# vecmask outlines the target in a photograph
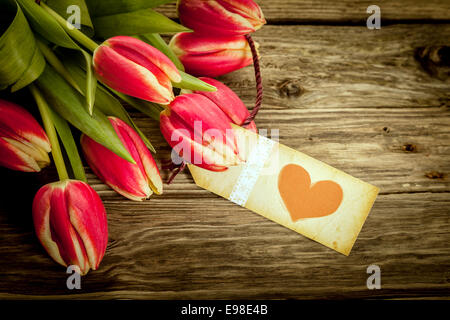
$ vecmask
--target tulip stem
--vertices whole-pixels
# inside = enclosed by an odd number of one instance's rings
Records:
[[[263,91],[262,80],[259,61],[258,53],[256,47],[252,38],[250,34],[248,34],[245,36],[248,42],[252,52],[254,69],[255,73],[256,87],[257,93],[256,98],[255,105],[251,112],[249,116],[244,122],[242,126],[246,127],[248,125],[254,120],[260,109],[262,104],[263,95]]]
[[[40,92],[34,85],[30,83],[29,88],[35,100],[39,110],[44,126],[47,135],[50,141],[52,149],[51,153],[57,170],[58,174],[60,180],[70,179],[65,165],[64,160],[58,138],[51,116],[49,106]]]
[[[63,64],[58,58],[54,52],[43,42],[38,38],[36,38],[37,45],[47,61],[61,76],[79,92],[82,93],[81,89],[80,88],[71,75],[67,70]]]
[[[74,39],[79,43],[92,52],[94,52],[99,45],[79,30],[74,27],[69,27],[67,21],[62,17],[43,2],[39,2],[39,5],[56,20],[65,31]]]

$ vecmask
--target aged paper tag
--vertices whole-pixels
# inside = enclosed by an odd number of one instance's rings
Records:
[[[234,130],[241,154],[245,156],[246,162],[238,166],[231,167],[223,172],[213,172],[192,165],[188,166],[195,182],[199,186],[234,202],[303,235],[343,254],[348,255],[379,192],[378,188],[349,175],[309,156],[245,129],[235,126]]]

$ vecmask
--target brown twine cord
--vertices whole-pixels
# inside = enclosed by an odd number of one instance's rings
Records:
[[[185,169],[186,165],[187,164],[183,161],[180,165],[175,168],[175,170],[173,170],[171,175],[167,181],[166,184],[171,184],[175,177]]]
[[[170,184],[177,175],[183,171],[186,165],[187,164],[183,161],[182,163],[178,165],[173,163],[173,162],[171,159],[167,159],[162,161],[161,166],[162,169],[165,170],[171,171],[172,173],[166,182],[166,184]]]
[[[255,118],[261,108],[263,96],[263,90],[261,73],[258,54],[253,40],[250,34],[245,35],[251,49],[255,74],[256,88],[257,93],[256,97],[255,104],[248,118],[243,122],[242,126],[245,127],[249,125]],[[169,185],[173,181],[175,177],[185,169],[186,165],[184,161],[179,165],[175,165],[171,160],[165,160],[162,165],[162,169],[166,169],[172,171],[172,173],[169,178],[165,183]]]
[[[250,34],[248,34],[245,36],[250,46],[253,58],[253,62],[255,74],[256,87],[257,93],[254,107],[251,112],[249,116],[242,125],[244,127],[248,126],[255,118],[261,108],[263,96],[263,89],[261,73],[260,68],[259,59],[255,44]]]

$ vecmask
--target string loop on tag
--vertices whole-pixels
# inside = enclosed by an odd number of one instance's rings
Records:
[[[245,36],[250,46],[253,58],[253,63],[255,75],[256,87],[257,92],[255,104],[249,116],[242,125],[244,127],[248,126],[255,118],[259,111],[262,105],[263,93],[263,89],[262,80],[259,61],[258,53],[254,42],[250,34],[248,34]]]

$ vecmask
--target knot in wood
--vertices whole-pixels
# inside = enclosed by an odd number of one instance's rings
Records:
[[[303,94],[304,90],[301,86],[298,80],[285,80],[280,85],[279,83],[278,88],[280,96],[285,97],[297,97]]]
[[[430,179],[443,179],[444,177],[444,173],[436,171],[433,171],[425,173],[425,176]]]
[[[441,80],[445,80],[450,77],[450,46],[429,46],[427,47],[420,47],[416,49],[415,57],[420,63],[424,70],[432,76],[437,78]]]
[[[417,152],[417,148],[416,145],[412,144],[408,144],[410,143],[406,144],[402,146],[402,150],[405,152]]]

